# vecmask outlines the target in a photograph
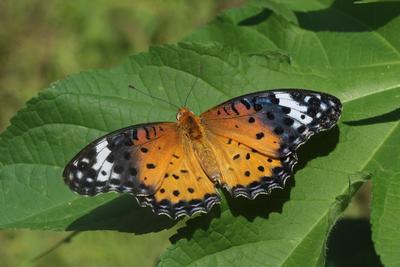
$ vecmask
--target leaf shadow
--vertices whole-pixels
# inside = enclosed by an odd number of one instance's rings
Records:
[[[367,32],[374,31],[385,25],[400,14],[400,3],[393,2],[379,3],[357,4],[347,0],[337,0],[327,9],[305,12],[296,12],[296,14],[300,27],[308,30],[315,31],[351,32]],[[374,20],[371,20],[371,13],[378,14],[385,14],[374,16]],[[337,19],[339,14],[341,19]],[[368,24],[364,23],[368,20]]]
[[[73,222],[67,227],[66,231],[78,231],[101,230],[112,230],[137,234],[142,234],[156,232],[173,227],[179,220],[175,221],[166,216],[158,215],[154,214],[149,207],[144,208],[139,206],[134,196],[127,194],[125,194],[107,203],[96,208]]]
[[[400,108],[398,108],[394,110],[383,114],[372,117],[361,119],[360,120],[348,121],[342,122],[345,124],[351,126],[359,126],[375,124],[382,123],[391,122],[400,120]]]
[[[247,18],[243,20],[238,23],[239,26],[250,26],[259,24],[268,19],[273,13],[270,9],[265,8],[262,11],[255,15]]]
[[[284,203],[290,200],[290,194],[291,190],[295,185],[294,175],[286,182],[286,187],[282,190],[275,190],[269,195],[261,195],[256,198],[257,199],[251,200],[244,198],[233,198],[228,192],[224,191],[224,201],[222,205],[231,212],[234,217],[242,216],[251,222],[258,217],[268,219],[271,213],[281,213],[283,208]],[[339,140],[339,127],[337,125],[329,131],[322,132],[312,138],[303,146],[298,151],[299,161],[294,170],[294,174],[299,170],[304,168],[310,160],[327,155],[334,150]],[[213,218],[221,217],[221,210],[214,208],[211,213],[188,220],[186,226],[178,230],[177,234],[173,235],[170,239],[171,243],[175,243],[181,239],[191,240],[196,230],[200,229],[207,230]]]
[[[174,244],[178,241],[183,238],[185,238],[189,240],[193,237],[194,232],[199,229],[206,230],[208,229],[213,219],[222,217],[221,216],[221,208],[219,205],[215,205],[211,210],[209,213],[198,215],[200,216],[189,219],[186,223],[186,226],[183,227],[178,229],[176,234],[175,234],[170,237],[170,241],[173,245]]]
[[[383,266],[375,250],[371,235],[372,235],[371,226],[370,222],[366,219],[362,218],[342,218],[336,223],[328,237],[327,244],[327,261],[329,266],[361,266],[370,267],[374,266],[376,267]]]
[[[319,157],[324,157],[330,154],[334,150],[337,145],[339,141],[340,130],[337,124],[331,130],[325,131],[319,133],[311,138],[308,142],[298,149],[297,154],[299,159],[296,168],[295,166],[294,174],[299,170],[305,168],[308,162]]]
[[[385,4],[379,3],[357,4],[347,0],[335,0],[331,6],[325,9],[303,12],[298,11],[294,12],[298,22],[298,26],[304,29],[315,31],[351,32],[359,32],[374,31],[381,27],[400,14],[400,3],[396,2],[385,2]],[[237,24],[240,26],[254,26],[264,23],[273,14],[272,10],[265,8],[259,13],[242,20]],[[371,13],[380,14],[386,14],[383,16],[374,16],[374,20],[368,19]],[[362,20],[366,20],[371,23],[367,25]],[[343,19],[337,19],[339,13]]]

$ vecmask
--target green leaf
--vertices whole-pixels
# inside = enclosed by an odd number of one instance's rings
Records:
[[[395,126],[386,134],[382,145],[376,153],[377,155],[371,162],[370,166],[374,171],[373,188],[372,193],[373,197],[371,218],[373,235],[376,249],[380,253],[382,261],[388,266],[398,266],[400,262],[398,251],[400,250],[400,234],[397,230],[400,219],[399,206],[400,208],[400,155],[399,151],[400,129],[400,125],[399,121],[400,115],[400,108],[384,115],[387,120],[396,121]],[[400,93],[396,96],[400,102]]]
[[[374,185],[373,222],[375,243],[384,263],[396,265],[395,249],[400,243],[393,233],[398,204],[396,181],[399,172],[389,159],[385,150],[390,148],[392,159],[399,155],[399,147],[395,142],[399,135],[398,112],[400,89],[400,48],[398,4],[390,3],[354,5],[345,1],[337,1],[330,6],[324,1],[292,1],[282,4],[272,1],[254,1],[243,7],[226,12],[209,25],[194,33],[184,43],[152,48],[149,52],[133,56],[120,66],[112,69],[84,72],[55,83],[29,102],[14,118],[11,125],[0,137],[0,228],[71,230],[110,229],[141,234],[171,228],[175,223],[164,217],[153,215],[149,208],[139,208],[133,196],[121,196],[111,193],[90,198],[76,196],[63,184],[61,173],[66,163],[90,141],[112,130],[143,122],[174,120],[176,110],[167,104],[129,89],[128,84],[179,106],[182,105],[193,81],[198,80],[187,105],[197,113],[235,96],[264,89],[283,88],[306,88],[332,93],[341,99],[344,104],[343,115],[338,127],[315,136],[299,150],[299,161],[293,178],[284,191],[275,190],[271,196],[260,196],[254,201],[226,198],[220,208],[214,208],[211,214],[192,219],[171,239],[176,243],[161,256],[161,265],[205,265],[319,266],[324,263],[325,241],[331,227],[355,191],[367,178],[372,177]],[[371,20],[371,12],[378,14]]]
[[[325,5],[319,10],[306,12],[300,11],[294,12],[298,22],[260,7],[260,1],[254,1],[252,5],[227,12],[208,26],[193,33],[187,40],[219,42],[249,54],[262,54],[274,48],[285,52],[290,58],[290,65],[265,63],[265,67],[277,71],[264,77],[268,86],[313,87],[333,93],[340,97],[344,104],[343,123],[339,124],[340,133],[331,132],[313,138],[299,152],[300,163],[295,176],[295,186],[283,192],[274,192],[271,197],[251,202],[244,200],[234,200],[230,208],[223,206],[219,219],[209,222],[200,218],[187,225],[175,238],[177,242],[161,257],[161,265],[224,265],[241,266],[249,265],[272,266],[322,266],[324,259],[324,242],[331,225],[346,205],[351,194],[345,194],[350,185],[357,187],[350,177],[368,178],[372,176],[374,197],[372,207],[373,237],[382,260],[387,266],[397,266],[399,262],[398,254],[400,243],[397,230],[399,199],[398,167],[400,147],[398,142],[400,133],[399,121],[400,85],[399,69],[400,65],[399,5],[392,3],[368,5],[352,5],[339,0],[331,6]],[[317,151],[325,151],[317,156],[312,155]],[[266,1],[265,8],[269,8],[270,1]],[[370,19],[372,13],[380,15]],[[271,205],[261,209],[258,205]],[[247,40],[242,36],[250,36]]]

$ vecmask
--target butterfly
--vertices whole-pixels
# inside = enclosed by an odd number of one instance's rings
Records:
[[[297,162],[296,149],[314,134],[333,127],[340,117],[342,106],[339,99],[329,94],[297,89],[279,89],[252,93],[234,98],[208,110],[198,116],[185,107],[179,109],[175,122],[163,122],[139,124],[112,132],[94,141],[77,154],[66,166],[63,175],[65,183],[74,191],[80,194],[91,196],[110,191],[133,194],[141,206],[150,206],[156,214],[163,214],[175,219],[182,216],[209,212],[214,205],[220,203],[220,195],[217,188],[224,188],[234,197],[256,198],[259,194],[268,194],[275,188],[284,188],[285,182],[292,174],[293,167]]]

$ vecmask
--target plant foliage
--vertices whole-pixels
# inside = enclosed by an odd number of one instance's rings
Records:
[[[399,264],[400,235],[396,230],[400,216],[397,210],[400,204],[399,190],[400,88],[400,35],[399,3],[394,2],[353,4],[349,1],[286,1],[280,4],[271,0],[259,0],[225,12],[207,26],[196,31],[180,44],[152,48],[147,52],[130,57],[125,63],[112,69],[83,72],[54,83],[37,97],[33,98],[12,120],[11,126],[0,136],[0,227],[63,230],[111,229],[142,234],[172,227],[175,223],[164,217],[153,215],[149,209],[139,208],[132,196],[109,193],[92,198],[84,198],[74,194],[63,184],[61,173],[66,163],[84,146],[97,137],[116,129],[143,122],[174,120],[176,110],[163,102],[127,88],[130,84],[152,95],[166,100],[178,106],[182,105],[193,81],[199,79],[187,105],[197,114],[223,101],[242,94],[265,89],[282,88],[307,88],[331,93],[340,98],[344,105],[341,121],[337,127],[314,137],[298,151],[300,161],[295,170],[295,176],[284,191],[275,191],[269,196],[261,196],[253,201],[226,197],[220,208],[215,208],[211,214],[191,219],[172,239],[174,244],[161,256],[160,265],[170,266],[203,265],[318,266],[324,262],[326,237],[332,225],[362,182],[371,177],[373,184],[372,223],[375,246],[386,266],[395,266]]]

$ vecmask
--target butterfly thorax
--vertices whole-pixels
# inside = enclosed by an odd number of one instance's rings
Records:
[[[178,128],[185,137],[186,135],[186,144],[191,146],[197,157],[202,168],[207,175],[213,182],[217,182],[221,176],[220,170],[219,170],[215,155],[209,144],[205,135],[204,127],[201,122],[201,118],[193,113],[193,112],[186,108],[180,108],[177,114]]]
[[[178,126],[181,130],[183,134],[187,136],[190,140],[200,140],[204,135],[204,130],[201,124],[201,122],[200,118],[193,113],[193,112],[186,108],[180,108],[177,114]]]

